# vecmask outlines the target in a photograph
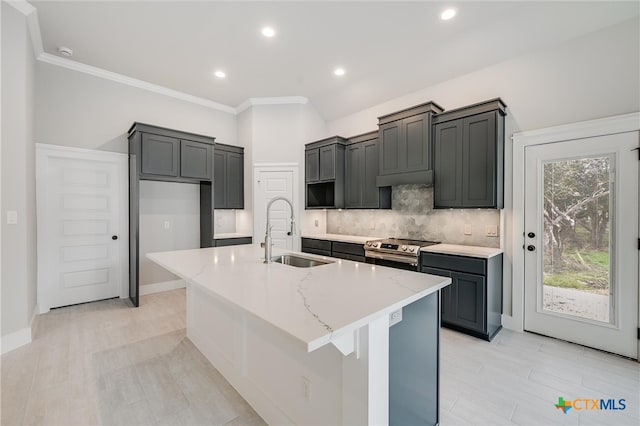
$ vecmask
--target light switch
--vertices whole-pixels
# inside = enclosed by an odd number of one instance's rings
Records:
[[[317,219],[315,219],[314,223],[315,227],[318,227],[319,225],[319,220]]]
[[[164,222],[163,226],[165,230],[171,229],[170,228],[170,221],[164,221]]]
[[[498,230],[496,225],[487,225],[486,228],[486,236],[497,237],[498,235]]]
[[[472,228],[471,224],[465,224],[464,227],[464,235],[472,235]]]
[[[18,216],[17,211],[7,211],[7,224],[10,225],[17,225],[18,223]]]

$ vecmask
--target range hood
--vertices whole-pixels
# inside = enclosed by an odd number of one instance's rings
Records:
[[[376,186],[381,187],[410,184],[420,184],[432,186],[434,181],[432,150],[432,120],[434,116],[443,112],[443,108],[431,101],[399,111],[378,118],[380,153],[380,164],[379,173],[376,179]]]
[[[434,180],[434,174],[433,170],[421,170],[423,171],[406,172],[381,176],[377,176],[376,181],[376,186],[381,187],[401,185],[412,184],[422,184],[430,186],[433,186]]]

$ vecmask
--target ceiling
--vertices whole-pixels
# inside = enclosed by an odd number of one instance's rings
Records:
[[[396,97],[433,85],[524,53],[607,27],[639,15],[639,2],[483,2],[293,2],[133,1],[119,2],[69,1],[31,2],[37,8],[45,53],[57,54],[57,46],[67,46],[74,50],[73,60],[234,107],[251,97],[303,96],[308,98],[328,121]],[[448,6],[456,7],[458,15],[450,21],[439,20],[439,13]],[[272,39],[263,38],[259,30],[266,25],[274,26],[278,34]],[[343,66],[347,73],[341,77],[333,76],[335,66]],[[220,68],[226,72],[227,79],[216,79],[212,73]]]

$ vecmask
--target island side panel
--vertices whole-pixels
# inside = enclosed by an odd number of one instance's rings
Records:
[[[194,344],[268,424],[291,424],[340,424],[343,410],[342,393],[343,355],[330,344],[309,353],[305,346],[288,335],[242,310],[223,301],[196,285],[188,284],[187,289],[187,335]]]
[[[403,307],[403,320],[389,329],[389,425],[436,425],[439,421],[439,348],[440,314],[439,291]]]

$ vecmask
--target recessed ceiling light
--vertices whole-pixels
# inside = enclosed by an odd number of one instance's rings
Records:
[[[272,27],[263,27],[261,31],[263,35],[264,36],[268,38],[274,37],[276,32],[275,31]]]
[[[456,14],[457,13],[455,9],[451,8],[445,10],[441,13],[440,18],[443,20],[448,20],[454,17]]]
[[[215,77],[219,78],[221,79],[226,77],[226,73],[225,72],[221,70],[218,70],[214,72]]]
[[[345,74],[345,70],[342,68],[339,67],[334,70],[334,74],[337,76],[343,76]]]
[[[67,57],[71,57],[73,54],[73,50],[65,46],[61,46],[57,48],[58,53],[63,56]]]

